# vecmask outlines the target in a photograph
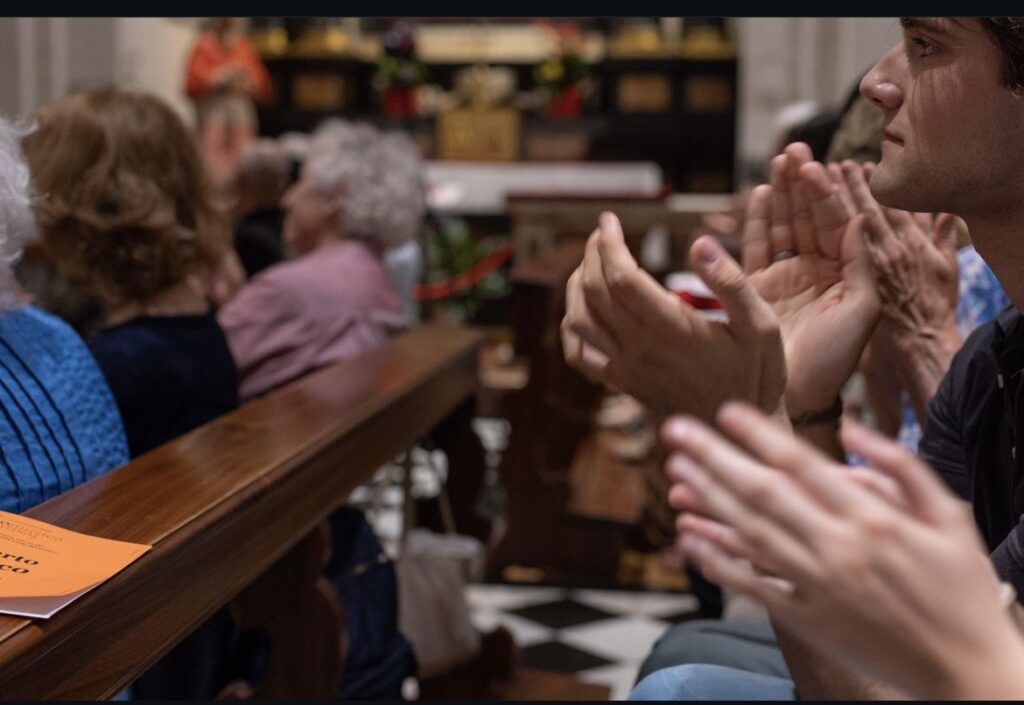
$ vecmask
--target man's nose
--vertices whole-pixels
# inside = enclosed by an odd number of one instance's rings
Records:
[[[894,80],[894,73],[896,58],[894,54],[898,51],[900,47],[895,48],[881,58],[863,78],[860,85],[860,91],[862,95],[884,110],[896,110],[903,101],[903,91]]]

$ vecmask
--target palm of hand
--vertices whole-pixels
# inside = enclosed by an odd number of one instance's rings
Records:
[[[760,295],[772,306],[778,319],[784,342],[788,378],[786,394],[791,413],[823,410],[834,402],[834,395],[830,390],[840,387],[856,364],[862,344],[851,338],[862,337],[861,326],[851,326],[850,317],[858,315],[857,302],[848,295],[843,281],[842,262],[814,253],[796,255],[752,274],[751,278]]]
[[[744,231],[744,265],[760,296],[772,306],[783,336],[787,370],[786,401],[791,415],[830,408],[843,385],[853,371],[876,323],[879,310],[878,298],[863,240],[864,216],[856,213],[850,202],[849,189],[839,185],[822,164],[810,161],[809,147],[796,143],[774,158],[771,165],[771,186],[758,186],[750,194]],[[777,259],[782,252],[790,253],[789,257]]]

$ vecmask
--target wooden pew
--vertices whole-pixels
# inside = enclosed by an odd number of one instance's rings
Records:
[[[502,458],[501,472],[508,494],[506,532],[493,554],[489,569],[493,577],[506,576],[509,566],[530,566],[547,573],[619,578],[619,557],[623,548],[658,544],[665,514],[658,505],[661,477],[660,464],[649,458],[627,463],[614,457],[605,441],[617,434],[595,429],[594,416],[605,392],[601,386],[589,382],[565,363],[558,328],[564,315],[566,282],[583,258],[585,244],[603,210],[618,214],[627,246],[639,261],[646,235],[656,226],[669,231],[669,270],[649,272],[658,279],[669,272],[689,270],[688,253],[696,229],[706,214],[731,209],[734,194],[592,193],[542,193],[517,190],[506,194],[515,258],[509,307],[516,359],[525,370],[526,383],[502,391],[501,399],[490,406],[506,413],[512,428],[508,447]],[[739,241],[723,241],[727,249],[736,252]]]
[[[345,655],[338,601],[318,572],[329,538],[323,534],[324,519],[380,466],[471,401],[477,387],[478,333],[452,326],[426,324],[363,356],[324,368],[142,456],[122,468],[95,479],[28,511],[28,515],[66,528],[115,539],[152,544],[153,549],[136,562],[47,621],[0,616],[0,688],[7,699],[99,699],[114,696],[203,621],[235,598],[235,612],[267,623],[275,648],[269,676],[254,692],[257,697],[328,698],[338,684]]]
[[[593,430],[593,411],[605,391],[565,364],[558,327],[565,311],[565,286],[569,277],[583,257],[583,240],[565,240],[529,262],[518,264],[512,273],[511,320],[516,332],[515,353],[527,361],[529,378],[525,388],[510,393],[507,402],[511,432],[500,469],[507,493],[507,529],[491,558],[489,570],[495,578],[504,574],[504,569],[512,565],[535,567],[556,574],[603,576],[615,573],[623,535],[618,526],[579,520],[568,513],[571,492],[570,467],[580,441]]]

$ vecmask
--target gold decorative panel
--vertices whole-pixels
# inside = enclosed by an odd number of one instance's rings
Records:
[[[671,82],[667,75],[652,73],[623,73],[617,81],[617,102],[619,110],[623,112],[665,112],[671,108]]]
[[[535,134],[525,137],[525,159],[533,161],[585,161],[590,145],[590,137],[585,133],[564,133],[562,134]]]
[[[336,109],[345,107],[345,77],[337,74],[313,73],[294,75],[292,82],[292,102],[295,107],[305,109]]]
[[[437,121],[437,155],[439,159],[493,161],[514,161],[519,159],[520,115],[517,110],[510,108],[459,108],[439,113]]]
[[[733,106],[732,88],[730,82],[724,77],[709,75],[696,75],[685,78],[683,86],[684,103],[687,110],[691,112],[729,112]]]

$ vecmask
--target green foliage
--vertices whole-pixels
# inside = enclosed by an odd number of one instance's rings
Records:
[[[556,92],[585,79],[589,75],[591,67],[577,52],[568,51],[556,56],[551,57],[536,66],[533,72],[534,79],[538,85]]]
[[[393,84],[400,86],[411,86],[423,84],[427,78],[427,68],[420,60],[410,60],[397,58],[393,56],[385,55],[380,58],[377,68],[377,74],[385,87]]]
[[[425,229],[423,238],[426,272],[426,283],[430,283],[448,280],[470,269],[507,241],[507,236],[496,235],[478,239],[473,237],[465,220],[457,217],[442,217]],[[504,298],[510,294],[510,283],[506,272],[499,269],[484,277],[474,286],[428,305],[439,306],[459,320],[471,321],[486,301]]]

